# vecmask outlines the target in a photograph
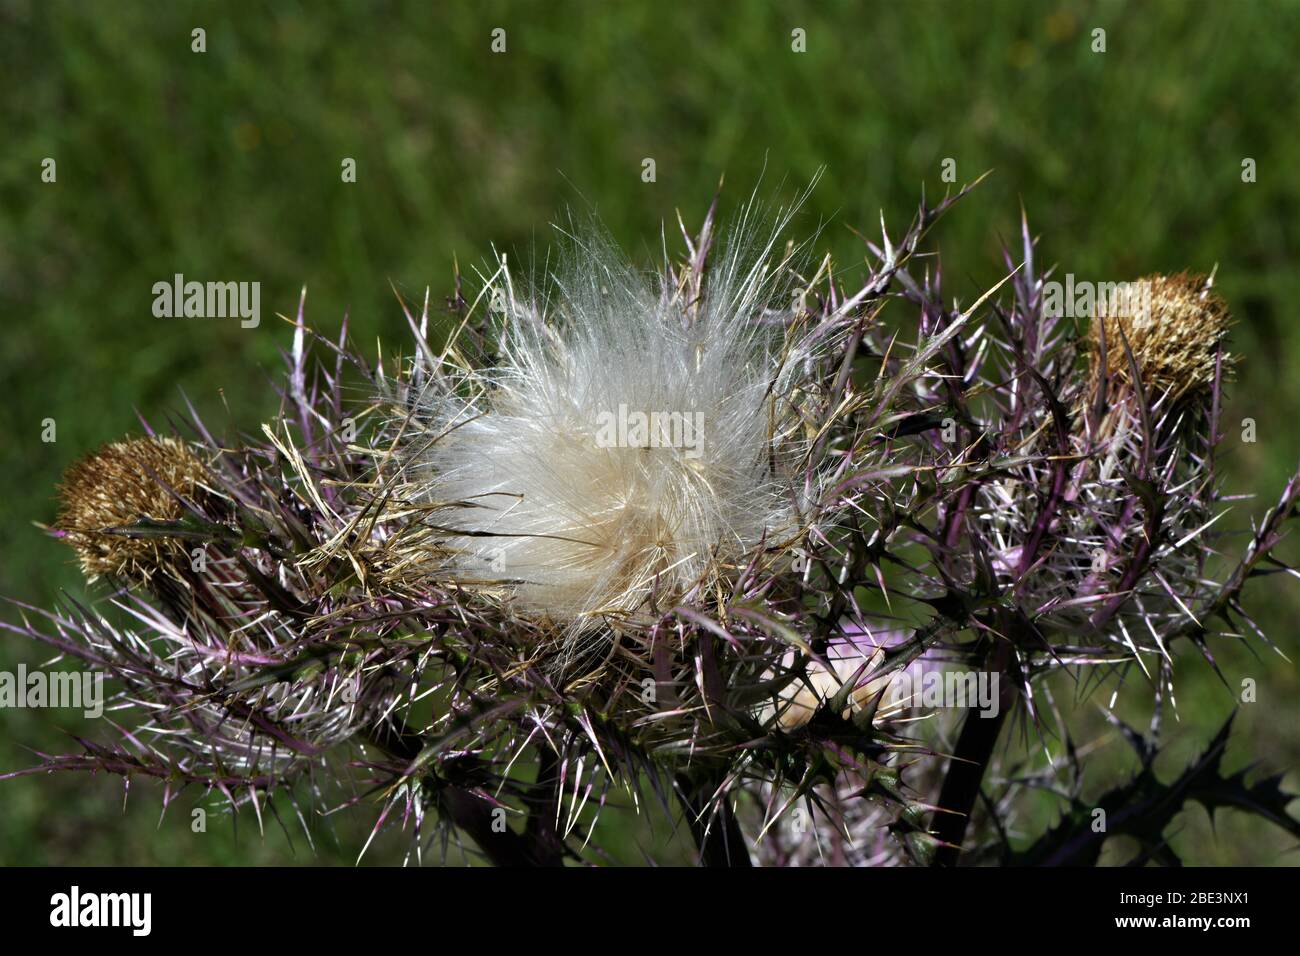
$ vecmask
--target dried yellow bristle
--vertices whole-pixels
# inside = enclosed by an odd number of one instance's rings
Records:
[[[105,531],[133,524],[145,518],[164,522],[182,517],[183,507],[174,495],[190,500],[200,491],[208,471],[181,440],[171,437],[152,437],[107,444],[69,466],[58,489],[62,506],[55,527],[65,532],[65,539],[76,551],[84,574],[90,582],[107,575],[134,584],[147,583],[156,571],[172,562],[182,550],[176,540],[163,537],[134,538]]]
[[[1143,385],[1153,400],[1167,394],[1174,400],[1208,391],[1215,381],[1217,352],[1230,324],[1227,304],[1212,289],[1206,277],[1185,272],[1173,276],[1151,275],[1130,285],[1136,291],[1125,314],[1095,317],[1089,331],[1094,379],[1100,367],[1100,329],[1105,329],[1106,373],[1112,381],[1128,382],[1130,369],[1124,345],[1125,339],[1140,372]],[[1225,369],[1230,357],[1223,353]]]

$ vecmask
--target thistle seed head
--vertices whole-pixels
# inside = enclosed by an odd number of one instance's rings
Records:
[[[135,584],[145,584],[176,559],[182,549],[175,539],[163,537],[134,537],[113,531],[146,519],[169,521],[181,518],[184,509],[178,497],[189,500],[201,491],[208,472],[203,464],[181,440],[173,437],[150,437],[107,444],[71,465],[65,472],[59,488],[61,507],[55,526],[76,552],[84,574],[91,582],[105,575]]]
[[[1213,290],[1207,277],[1185,272],[1170,276],[1155,274],[1133,283],[1137,290],[1131,315],[1105,315],[1094,320],[1089,330],[1093,378],[1099,376],[1101,360],[1101,329],[1105,332],[1105,372],[1112,381],[1127,382],[1130,378],[1128,358],[1123,343],[1126,339],[1140,372],[1143,386],[1155,399],[1167,394],[1174,400],[1208,393],[1215,380],[1218,351],[1231,322],[1227,304]]]
[[[436,576],[501,596],[518,612],[557,624],[570,641],[631,621],[652,619],[692,592],[708,597],[727,568],[743,567],[757,547],[774,548],[798,535],[799,466],[808,442],[794,404],[809,356],[779,290],[786,262],[767,261],[774,239],[750,259],[743,236],[700,294],[686,294],[690,281],[650,283],[615,253],[584,242],[550,297],[518,302],[504,270],[494,281],[491,293],[505,304],[505,326],[496,362],[445,368],[408,407],[409,495],[426,506],[445,535]]]

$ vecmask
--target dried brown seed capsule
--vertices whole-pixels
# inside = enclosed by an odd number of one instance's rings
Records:
[[[77,553],[83,572],[91,582],[105,575],[133,584],[144,584],[184,555],[183,544],[176,539],[161,537],[132,537],[106,530],[132,525],[145,518],[161,521],[178,520],[185,512],[177,496],[190,501],[201,495],[208,470],[181,440],[171,437],[153,437],[110,443],[70,465],[58,489],[62,506],[55,526]]]
[[[1230,313],[1224,300],[1213,291],[1206,277],[1185,272],[1173,276],[1151,275],[1128,285],[1131,292],[1119,314],[1096,317],[1089,331],[1094,380],[1100,369],[1100,334],[1104,327],[1106,372],[1112,382],[1127,382],[1131,378],[1128,358],[1123,344],[1126,339],[1140,372],[1142,383],[1153,401],[1167,394],[1174,400],[1206,394],[1213,386],[1217,355],[1230,323]],[[1224,353],[1225,369],[1230,358]]]

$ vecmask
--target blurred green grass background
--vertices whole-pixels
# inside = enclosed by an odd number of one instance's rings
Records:
[[[999,276],[999,240],[1015,236],[1021,202],[1042,239],[1039,257],[1081,277],[1115,281],[1157,271],[1219,268],[1218,284],[1239,317],[1232,347],[1243,355],[1226,421],[1257,420],[1258,443],[1230,442],[1229,487],[1271,499],[1300,454],[1296,251],[1300,218],[1300,75],[1294,66],[1300,9],[1295,3],[1148,2],[576,3],[101,4],[0,0],[1,125],[0,174],[0,436],[0,593],[40,605],[87,592],[66,551],[30,524],[53,519],[53,485],[74,457],[136,428],[135,410],[157,423],[182,409],[181,388],[209,421],[252,431],[271,412],[286,328],[273,314],[291,312],[306,284],[309,321],[332,332],[346,310],[358,341],[402,344],[405,327],[391,287],[411,297],[449,292],[454,256],[467,269],[497,248],[525,253],[564,206],[590,203],[627,250],[650,261],[677,209],[696,227],[723,173],[725,212],[762,179],[764,192],[786,196],[826,167],[800,221],[846,266],[861,258],[848,225],[872,234],[882,213],[896,232],[907,225],[922,187],[939,194],[941,162],[954,158],[959,182],[995,172],[938,227],[949,291],[968,300]],[[242,816],[238,836],[224,822],[192,835],[185,799],[159,824],[159,790],[138,784],[124,810],[117,780],[47,777],[0,784],[0,864],[353,862],[374,816],[363,809],[338,823],[313,852]],[[1229,763],[1300,767],[1300,708],[1295,667],[1270,652],[1225,648],[1220,659],[1229,682],[1258,678],[1260,702],[1243,707]],[[151,285],[180,271],[190,279],[261,281],[262,324],[153,318]],[[1175,843],[1192,862],[1295,863],[1286,838],[1264,824],[1224,817],[1214,833],[1200,810],[1183,814]],[[1195,660],[1180,662],[1176,753],[1194,754],[1232,709],[1234,696]],[[72,747],[58,729],[77,725],[65,712],[0,712],[0,769],[33,762],[25,747]],[[1250,591],[1262,623],[1295,658],[1298,585],[1275,579]],[[633,858],[661,837],[615,813],[611,838]],[[0,668],[44,660],[37,647],[0,639]],[[1099,783],[1131,764],[1114,741],[1099,750]],[[367,862],[400,861],[405,841],[392,833],[372,847]],[[57,443],[39,440],[44,418],[57,420]],[[1138,692],[1128,712],[1144,723],[1147,693]],[[40,181],[44,158],[57,160],[57,183]],[[506,30],[506,53],[490,52],[492,29]],[[191,52],[191,30],[206,29],[206,53]],[[341,182],[341,162],[356,159],[356,183]],[[807,53],[791,51],[793,29],[806,30]],[[642,159],[656,160],[657,182],[642,182]],[[1092,52],[1093,29],[1106,30],[1106,53]],[[1257,182],[1242,183],[1244,158],[1256,161]]]

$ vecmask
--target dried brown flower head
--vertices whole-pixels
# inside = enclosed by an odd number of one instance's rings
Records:
[[[1167,393],[1173,400],[1208,392],[1214,384],[1217,352],[1231,322],[1228,307],[1205,276],[1184,272],[1173,276],[1151,275],[1128,285],[1132,293],[1117,314],[1104,314],[1094,320],[1089,330],[1094,379],[1100,368],[1100,330],[1104,327],[1106,373],[1113,382],[1129,380],[1129,360],[1123,344],[1126,340],[1141,373],[1142,383],[1154,400]],[[1224,353],[1225,368],[1230,357]]]
[[[208,470],[181,440],[171,437],[150,437],[107,444],[73,464],[65,471],[59,491],[62,506],[55,526],[76,551],[84,574],[90,582],[107,575],[135,584],[146,583],[182,551],[177,539],[165,537],[135,537],[107,531],[138,523],[143,518],[168,522],[180,518],[185,510],[176,496],[192,500],[201,490]]]

